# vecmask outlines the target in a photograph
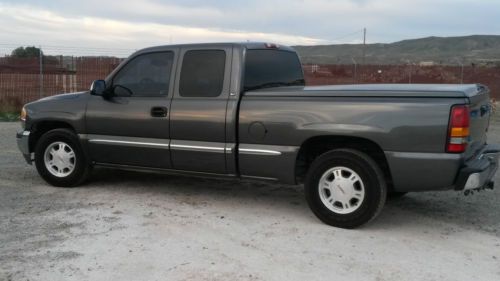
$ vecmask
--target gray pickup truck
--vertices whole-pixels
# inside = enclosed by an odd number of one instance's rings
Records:
[[[28,163],[34,162],[41,177],[54,186],[77,186],[85,180],[94,166],[150,170],[206,176],[219,176],[271,180],[289,184],[304,184],[307,202],[316,216],[329,225],[345,228],[354,228],[371,220],[380,212],[388,195],[417,191],[440,190],[469,190],[493,187],[492,178],[496,172],[499,147],[485,142],[491,111],[488,88],[481,85],[378,85],[306,86],[299,58],[291,48],[274,44],[256,43],[225,43],[160,46],[137,51],[121,64],[104,80],[93,81],[90,91],[48,97],[25,105],[21,115],[23,129],[17,135],[18,146]]]

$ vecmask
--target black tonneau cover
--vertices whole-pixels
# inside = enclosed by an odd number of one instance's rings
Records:
[[[470,98],[476,95],[489,92],[488,88],[480,84],[361,84],[357,85],[338,85],[316,86],[301,86],[266,88],[244,93],[248,96],[280,96],[301,97],[305,96],[310,97],[314,96],[321,97],[341,97],[345,96],[350,97],[354,96],[375,97],[441,97],[464,98]]]

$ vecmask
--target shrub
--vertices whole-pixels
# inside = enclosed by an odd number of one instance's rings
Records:
[[[16,97],[0,97],[0,121],[15,121],[19,120],[20,112],[22,107],[22,103],[20,98]]]

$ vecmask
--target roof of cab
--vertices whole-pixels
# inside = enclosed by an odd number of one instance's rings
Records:
[[[288,46],[273,43],[259,42],[235,42],[231,43],[201,43],[183,44],[165,45],[149,47],[137,51],[133,54],[138,54],[147,52],[162,51],[174,48],[214,48],[221,47],[219,48],[230,47],[238,47],[248,49],[273,49],[289,51],[295,52],[295,50]]]

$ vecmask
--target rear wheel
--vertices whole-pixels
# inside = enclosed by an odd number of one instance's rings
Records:
[[[356,150],[348,149],[337,149],[326,153],[318,157],[312,164],[307,175],[305,183],[305,192],[307,201],[314,214],[325,223],[336,227],[347,228],[354,228],[363,225],[376,217],[381,210],[386,200],[387,190],[384,174],[376,163],[366,154]]]
[[[79,185],[87,178],[90,171],[90,166],[86,155],[84,154],[77,136],[71,131],[67,129],[56,129],[48,132],[41,136],[35,147],[35,164],[38,172],[42,178],[50,184],[55,186],[68,187]]]

